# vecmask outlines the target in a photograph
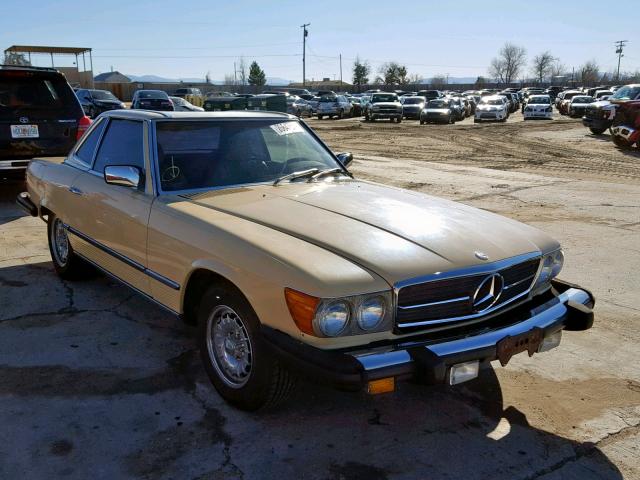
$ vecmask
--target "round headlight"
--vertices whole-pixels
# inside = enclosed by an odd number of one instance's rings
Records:
[[[329,337],[333,337],[337,336],[345,329],[350,317],[350,312],[348,304],[342,301],[338,301],[327,305],[319,312],[317,323],[318,327],[323,334]]]
[[[564,260],[564,255],[562,250],[557,250],[553,256],[553,263],[551,267],[551,278],[555,278],[560,272],[563,266]]]
[[[383,298],[379,296],[376,296],[365,300],[360,306],[358,310],[357,322],[361,330],[370,331],[376,328],[380,323],[384,317],[385,313],[385,302]]]

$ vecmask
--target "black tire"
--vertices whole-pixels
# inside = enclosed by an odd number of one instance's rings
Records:
[[[589,129],[592,133],[596,135],[600,135],[604,133],[607,129],[606,127],[604,128],[598,128],[590,127]]]
[[[479,120],[475,118],[474,119],[474,123],[479,123]]]
[[[402,122],[402,118],[401,117],[397,117],[396,120],[397,123],[401,123]]]
[[[338,114],[337,117],[338,119],[342,119],[344,115],[344,111],[341,109]]]
[[[421,117],[420,121],[420,125],[424,125],[425,123],[425,122]]]
[[[455,122],[455,121],[452,115],[449,115],[448,122],[448,124],[454,124]]]
[[[68,239],[68,233],[62,221],[53,215],[50,215],[48,219],[47,231],[49,248],[53,264],[57,274],[62,278],[66,280],[77,280],[89,277],[92,272],[91,266],[79,256],[75,254],[71,245]],[[66,254],[63,253],[66,248]],[[63,243],[66,243],[66,247]]]
[[[240,409],[249,411],[272,407],[285,400],[289,395],[295,385],[295,377],[270,354],[259,333],[260,323],[256,314],[245,298],[236,289],[225,286],[212,286],[203,295],[198,310],[198,341],[202,359],[206,372],[217,391],[226,401]],[[251,364],[235,372],[238,378],[234,378],[228,369],[230,365],[226,358],[231,358],[231,363],[236,361],[240,367],[248,359]],[[214,342],[216,328],[224,344],[219,347],[225,350],[218,354]],[[246,358],[237,358],[238,349]],[[234,347],[235,355],[230,355],[230,347]],[[231,345],[227,345],[227,339],[231,339]]]
[[[323,119],[323,115],[319,114],[318,115],[318,120],[322,120]]]

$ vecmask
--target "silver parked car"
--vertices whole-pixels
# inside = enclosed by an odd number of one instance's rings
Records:
[[[350,101],[345,96],[341,95],[331,96],[327,95],[321,97],[318,103],[317,112],[318,119],[322,119],[325,115],[330,118],[336,117],[340,119],[344,117],[350,117],[353,107]]]

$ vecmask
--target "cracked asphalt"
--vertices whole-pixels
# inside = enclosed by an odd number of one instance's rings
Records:
[[[518,140],[531,147],[531,136],[545,138],[544,126],[510,126],[511,145],[495,142],[494,158],[486,164],[487,149],[478,146],[483,137],[490,147],[497,126],[480,126],[473,130],[474,144],[482,154],[474,157],[473,149],[454,161],[438,161],[430,156],[442,151],[442,142],[460,142],[469,126],[445,126],[440,136],[425,128],[423,156],[418,144],[406,158],[389,154],[389,125],[366,126],[372,142],[356,151],[355,175],[459,200],[536,225],[562,241],[567,259],[563,278],[590,287],[597,297],[596,324],[589,332],[566,332],[560,348],[531,358],[519,355],[505,368],[486,369],[478,380],[453,388],[401,384],[396,393],[374,397],[337,391],[302,380],[295,397],[275,411],[247,414],[226,406],[207,380],[194,346],[194,330],[102,274],[84,282],[64,282],[55,275],[49,256],[44,222],[24,216],[12,200],[25,187],[19,182],[2,181],[0,190],[0,479],[72,478],[235,479],[278,478],[351,480],[416,479],[640,479],[640,372],[637,355],[640,287],[640,186],[631,180],[640,173],[638,157],[628,159],[608,142],[586,137],[583,128],[570,124],[549,126],[549,150],[583,149],[590,171],[533,168],[529,151],[521,169],[517,167]],[[343,151],[351,143],[357,120],[338,122],[310,122],[333,148]],[[601,151],[609,163],[624,163],[625,176],[606,175],[607,167],[593,173]],[[415,126],[403,121],[395,138],[399,142]],[[505,161],[511,168],[493,168]],[[380,133],[379,145],[372,135]]]

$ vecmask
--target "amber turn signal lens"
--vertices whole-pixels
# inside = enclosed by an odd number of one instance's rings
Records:
[[[379,379],[377,380],[369,381],[367,385],[367,393],[374,395],[375,394],[379,394],[393,392],[395,389],[395,377],[389,377],[387,378]]]
[[[309,295],[285,287],[285,298],[290,312],[296,324],[301,331],[310,335],[315,335],[313,328],[313,321],[317,307],[319,302],[319,298]]]

